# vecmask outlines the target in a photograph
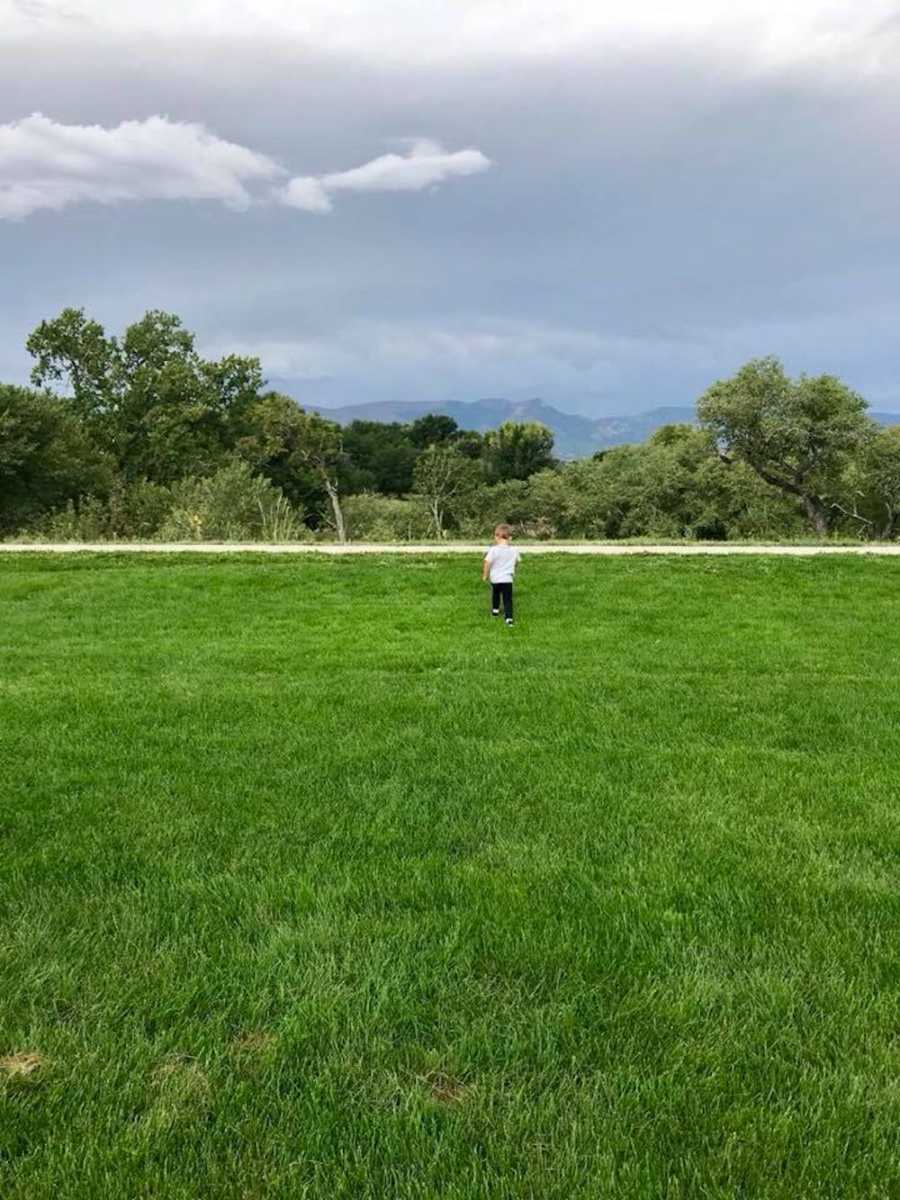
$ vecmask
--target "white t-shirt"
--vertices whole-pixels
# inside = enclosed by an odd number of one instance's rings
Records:
[[[489,565],[489,576],[491,583],[512,583],[517,565],[520,558],[519,550],[507,544],[497,544],[490,547],[485,554],[485,558]]]

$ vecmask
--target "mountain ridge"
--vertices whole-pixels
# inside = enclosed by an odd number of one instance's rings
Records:
[[[330,408],[315,406],[314,411],[345,426],[355,420],[408,423],[426,414],[439,413],[452,417],[461,428],[484,432],[506,421],[540,421],[553,431],[556,451],[561,458],[587,457],[598,450],[618,445],[644,441],[657,429],[666,424],[696,422],[694,406],[662,406],[634,414],[592,418],[565,412],[539,399],[516,401],[499,398],[486,398],[478,401],[421,402],[415,401],[375,401]],[[900,414],[871,412],[872,419],[883,425],[900,423]]]

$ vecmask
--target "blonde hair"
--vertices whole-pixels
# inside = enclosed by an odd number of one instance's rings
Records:
[[[509,539],[511,536],[511,528],[508,524],[503,523],[496,525],[494,532],[494,536],[497,537]]]

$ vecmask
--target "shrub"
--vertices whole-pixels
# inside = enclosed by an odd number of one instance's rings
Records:
[[[236,459],[209,477],[185,479],[172,486],[172,505],[157,535],[163,541],[218,541],[253,540],[274,542],[304,539],[309,536],[299,511],[288,503],[281,491],[268,480],[254,473],[248,464]]]
[[[103,498],[89,495],[68,501],[64,508],[49,513],[34,525],[28,535],[38,540],[67,541],[139,540],[154,537],[165,518],[172,503],[172,494],[169,488],[143,480],[126,485],[118,482],[113,485],[108,497]]]
[[[519,536],[535,536],[531,531],[541,519],[541,514],[536,511],[531,499],[530,482],[522,480],[509,480],[492,486],[482,485],[468,495],[458,521],[459,533],[466,538],[482,539],[499,523],[507,523],[513,526],[514,533]],[[550,522],[543,522],[541,528],[549,527]]]
[[[342,505],[348,540],[390,543],[426,539],[431,535],[432,529],[429,515],[424,505],[418,498],[404,499],[390,498],[374,493],[365,492],[345,497]]]

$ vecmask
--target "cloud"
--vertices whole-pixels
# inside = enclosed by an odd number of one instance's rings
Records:
[[[22,120],[0,126],[0,219],[20,219],[42,209],[60,210],[72,204],[89,201],[105,204],[144,200],[215,200],[235,209],[246,208],[253,199],[247,185],[277,179],[284,171],[271,158],[217,137],[198,124],[173,122],[159,115],[143,121],[126,121],[114,127],[62,125],[38,113]]]
[[[297,176],[284,185],[273,186],[288,173],[269,156],[213,135],[200,124],[174,122],[160,115],[141,121],[126,121],[112,128],[60,124],[38,113],[22,120],[0,126],[0,219],[21,219],[39,210],[60,210],[72,204],[87,202],[106,204],[146,200],[212,200],[238,210],[270,201],[317,214],[332,209],[331,193],[342,190],[363,191],[420,190],[454,175],[467,175],[487,169],[490,161],[475,148],[449,153],[432,140],[415,140],[407,155],[388,154],[350,170],[321,176]]]
[[[471,148],[447,153],[439,143],[426,139],[412,140],[408,155],[392,153],[378,157],[356,168],[315,177],[296,177],[276,193],[279,200],[286,205],[314,212],[328,212],[332,207],[330,193],[341,191],[372,192],[417,191],[437,184],[452,176],[467,176],[487,170],[492,163],[480,150]]]
[[[550,57],[635,39],[704,40],[732,33],[746,39],[746,51],[768,63],[825,58],[847,61],[896,11],[896,0],[734,0],[725,5],[719,0],[633,0],[629,5],[587,4],[582,0],[515,0],[381,0],[342,0],[337,20],[332,0],[307,0],[302,4],[273,0],[160,0],[141,5],[114,0],[0,0],[0,26],[11,34],[29,35],[39,21],[42,29],[54,24],[74,35],[77,19],[91,30],[91,38],[147,35],[168,38],[216,37],[292,41],[311,50],[393,62],[405,62]]]

